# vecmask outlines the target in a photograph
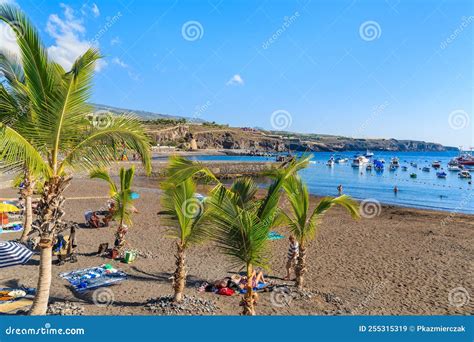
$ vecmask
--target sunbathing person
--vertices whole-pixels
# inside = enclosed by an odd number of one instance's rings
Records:
[[[258,273],[254,270],[252,274],[251,280],[253,289],[254,288],[256,288],[260,282],[261,283],[266,284],[267,282],[264,277],[263,272],[259,271]],[[231,280],[238,285],[241,289],[245,289],[247,286],[247,276],[243,276],[235,275],[231,277]]]
[[[89,219],[89,223],[91,226],[95,228],[99,228],[101,225],[100,219],[96,212],[93,212]]]

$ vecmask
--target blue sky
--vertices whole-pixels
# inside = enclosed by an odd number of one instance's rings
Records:
[[[279,128],[291,131],[333,134],[370,138],[375,137],[424,140],[465,147],[474,146],[473,89],[473,54],[474,10],[472,1],[451,0],[307,1],[243,1],[193,1],[97,0],[91,1],[17,0],[17,4],[26,12],[37,26],[53,58],[66,66],[91,43],[98,46],[105,57],[98,67],[93,98],[96,103],[200,118],[236,126],[256,126],[269,129]]]

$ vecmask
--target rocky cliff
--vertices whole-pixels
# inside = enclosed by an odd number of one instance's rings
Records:
[[[193,148],[204,149],[244,150],[258,152],[278,152],[290,150],[295,151],[310,151],[314,152],[323,151],[359,151],[368,149],[375,151],[440,151],[453,150],[457,148],[444,146],[440,144],[429,142],[409,140],[383,139],[358,139],[346,137],[323,135],[301,135],[292,133],[291,136],[280,135],[276,133],[252,129],[225,127],[205,127],[201,125],[178,125],[169,127],[150,127],[148,132],[155,144],[164,145],[172,145],[182,149],[189,149]]]

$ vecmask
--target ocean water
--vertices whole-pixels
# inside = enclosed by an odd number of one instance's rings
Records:
[[[456,172],[447,172],[447,164],[453,157],[457,156],[457,152],[375,152],[375,159],[384,159],[386,169],[382,172],[366,171],[365,166],[359,169],[351,167],[351,162],[356,152],[345,152],[336,154],[350,159],[347,164],[335,164],[332,168],[326,165],[327,160],[334,154],[327,152],[312,153],[312,161],[307,169],[302,170],[300,174],[307,183],[310,191],[313,195],[334,196],[338,195],[337,187],[340,183],[343,187],[343,192],[359,200],[375,200],[381,203],[420,208],[474,214],[474,186],[466,179],[459,178]],[[274,161],[272,157],[228,156],[196,156],[191,159],[203,161],[232,161],[237,162]],[[448,175],[446,179],[440,179],[436,177],[436,171],[430,164],[434,161],[441,161],[442,168]],[[407,171],[402,171],[401,167],[394,171],[390,171],[388,167],[392,157],[399,157],[400,165],[409,167]],[[426,166],[430,167],[430,172],[424,172],[420,169]],[[417,179],[410,178],[411,173],[417,173]],[[410,166],[410,162],[418,163],[417,168]],[[395,194],[393,190],[396,185],[399,193]]]

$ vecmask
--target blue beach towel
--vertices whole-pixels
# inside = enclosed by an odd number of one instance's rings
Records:
[[[60,274],[59,276],[67,280],[73,287],[77,292],[82,292],[100,287],[106,286],[120,282],[127,278],[127,274],[119,270],[112,268],[113,272],[112,273],[110,268],[108,269],[104,266],[97,267],[93,267]]]
[[[270,231],[268,234],[268,239],[270,240],[274,240],[283,239],[284,237],[284,236],[274,231]]]
[[[259,282],[256,287],[253,288],[254,291],[260,290],[266,287],[269,284],[262,283],[264,282]],[[242,294],[244,294],[248,291],[245,289],[246,288],[240,290],[241,295]]]

